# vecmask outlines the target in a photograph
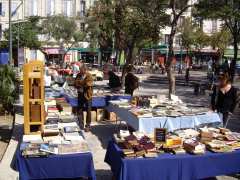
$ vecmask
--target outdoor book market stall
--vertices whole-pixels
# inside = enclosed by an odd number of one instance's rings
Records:
[[[235,133],[223,128],[202,128],[197,131],[193,129],[179,130],[173,133],[163,133],[164,129],[158,129],[156,130],[153,138],[140,133],[129,134],[126,132],[122,132],[118,135],[114,135],[114,139],[110,141],[107,150],[105,160],[110,166],[116,180],[146,180],[150,179],[159,180],[165,179],[172,180],[196,180],[223,175],[240,173],[240,166],[239,162],[240,158],[240,142],[240,133]]]
[[[240,134],[231,131],[227,129],[217,127],[221,124],[221,120],[216,113],[210,112],[205,108],[199,105],[195,105],[185,104],[180,101],[169,101],[155,102],[154,98],[144,97],[140,99],[134,99],[130,102],[123,100],[110,102],[108,109],[115,112],[120,118],[137,131],[131,132],[127,130],[120,130],[119,134],[114,134],[113,139],[109,142],[105,158],[105,162],[109,164],[114,175],[117,180],[146,180],[150,179],[159,180],[165,179],[174,180],[196,180],[223,175],[240,173],[240,165],[238,161],[240,160]]]
[[[84,137],[82,131],[79,127],[76,116],[72,115],[71,109],[68,111],[64,109],[60,111],[57,107],[57,99],[52,98],[50,99],[45,99],[44,91],[45,91],[43,80],[43,63],[38,61],[34,61],[24,65],[24,134],[22,140],[16,153],[16,159],[15,168],[19,171],[20,179],[24,180],[33,179],[45,179],[78,178],[83,177],[95,180],[96,179],[93,161],[92,154]]]
[[[113,95],[105,95],[93,96],[92,103],[92,107],[97,108],[105,108],[109,103],[109,101],[113,100],[126,99],[130,100],[131,96],[127,95],[115,94],[111,94]],[[77,97],[72,97],[66,94],[62,95],[64,96],[66,100],[72,107],[76,107],[78,106],[78,102]]]
[[[123,121],[124,121],[134,129],[141,132],[148,133],[152,133],[155,128],[165,128],[169,131],[173,131],[177,129],[189,128],[193,128],[207,124],[212,124],[217,125],[221,124],[221,120],[218,114],[213,112],[208,112],[208,109],[200,106],[191,107],[194,105],[188,105],[181,103],[168,101],[166,100],[162,103],[154,103],[150,108],[150,101],[148,105],[141,106],[137,105],[137,106],[133,104],[127,100],[117,100],[113,101],[110,101],[109,105],[106,109],[111,112],[115,112],[118,117]]]

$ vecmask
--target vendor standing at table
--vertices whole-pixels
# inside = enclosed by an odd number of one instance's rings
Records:
[[[80,68],[80,72],[78,73],[76,78],[75,81],[75,85],[77,89],[78,93],[78,109],[80,124],[82,127],[84,124],[83,109],[86,108],[87,114],[85,129],[84,129],[87,133],[90,129],[91,125],[91,110],[93,91],[93,79],[91,74],[87,71],[87,68],[83,63]]]
[[[133,66],[131,65],[130,64],[127,68],[127,75],[125,77],[125,93],[127,94],[131,94],[129,95],[133,96],[134,90],[138,88],[139,86],[139,79],[134,75],[132,71],[133,71]]]
[[[226,127],[228,122],[229,115],[233,113],[237,104],[237,97],[238,99],[237,93],[237,89],[234,87],[232,85],[229,77],[228,74],[221,74],[219,77],[219,85],[218,85],[213,88],[213,92],[211,102],[211,106],[212,110],[222,114],[223,116],[223,126]]]
[[[119,76],[116,75],[113,71],[109,71],[108,73],[109,77],[109,86],[112,91],[119,91],[121,88],[121,82]]]

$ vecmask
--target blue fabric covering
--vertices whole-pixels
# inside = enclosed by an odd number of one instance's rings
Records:
[[[109,103],[110,100],[128,99],[131,99],[131,96],[127,96],[126,94],[126,96],[116,95],[117,96],[113,95],[115,96],[94,96],[92,100],[92,107],[101,108],[106,107]],[[77,107],[78,103],[78,102],[77,98],[71,97],[66,94],[63,94],[63,95],[68,103],[73,107]]]
[[[115,144],[111,141],[108,146],[107,152],[105,157],[105,161],[109,164],[113,173],[117,180],[197,180],[205,178],[213,177],[221,175],[235,174],[240,172],[240,151],[236,151],[231,153],[214,153],[208,152],[203,155],[195,155],[185,154],[181,155],[163,154],[156,158],[150,158],[146,159],[142,158],[138,159],[122,159],[122,150]]]
[[[131,113],[128,109],[122,108],[114,105],[110,103],[108,107],[107,106],[107,110],[111,112],[115,112],[119,118],[120,117],[123,121],[125,121],[132,127],[136,130],[146,133],[153,133],[155,128],[163,127],[168,129],[168,131],[173,131],[177,129],[188,128],[193,128],[201,125],[208,124],[213,124],[218,123],[216,124],[221,124],[221,120],[218,114],[216,113],[209,113],[201,115],[191,116],[185,116],[173,118],[171,117],[143,117],[139,118]]]
[[[9,63],[8,62],[9,56],[7,51],[1,51],[0,54],[0,65],[4,65]]]
[[[91,153],[78,154],[64,155],[52,155],[46,158],[25,158],[21,156],[20,151],[17,151],[16,158],[16,168],[19,172],[20,180],[40,179],[63,178],[71,178],[88,177],[93,179],[91,180],[96,180],[95,172]]]

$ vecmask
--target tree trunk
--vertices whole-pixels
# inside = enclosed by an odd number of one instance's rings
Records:
[[[172,67],[173,64],[172,59],[174,55],[173,45],[173,41],[176,31],[176,25],[174,24],[173,23],[171,33],[169,37],[169,51],[167,65],[167,73],[169,84],[169,91],[168,98],[171,99],[171,94],[175,94],[175,75],[173,70]]]
[[[132,62],[133,58],[134,44],[136,43],[132,42],[134,43],[130,43],[132,44],[128,46],[128,51],[126,60],[126,64],[133,64],[133,60]]]
[[[230,72],[231,74],[230,73],[232,83],[234,81],[235,73],[235,69],[238,56],[238,45],[237,36],[235,36],[234,39],[234,45],[233,43],[234,47],[234,57],[231,63],[230,68]]]

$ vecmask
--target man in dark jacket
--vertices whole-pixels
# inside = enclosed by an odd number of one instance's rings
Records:
[[[109,71],[108,73],[109,77],[109,86],[111,90],[116,91],[121,89],[121,84],[119,76],[116,75],[113,71]]]
[[[131,94],[129,95],[133,96],[134,90],[138,88],[139,86],[139,79],[133,74],[132,69],[133,71],[133,66],[129,65],[127,68],[127,75],[125,77],[125,93],[127,94]]]

